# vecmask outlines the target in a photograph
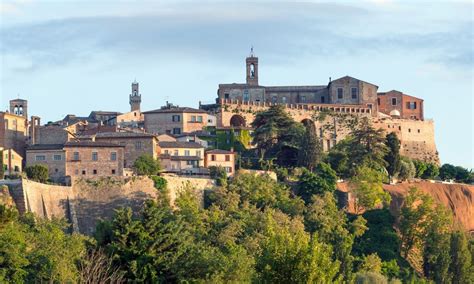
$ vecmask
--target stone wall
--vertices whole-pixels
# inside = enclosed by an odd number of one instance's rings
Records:
[[[76,178],[72,180],[73,186],[59,186],[39,183],[25,179],[4,183],[9,187],[9,191],[20,213],[32,212],[42,218],[64,218],[70,222],[74,231],[89,235],[93,233],[99,220],[112,218],[117,208],[130,207],[134,213],[138,213],[146,200],[158,198],[158,192],[154,187],[153,181],[147,177],[116,177],[112,178],[106,178],[88,179]],[[171,202],[174,202],[180,191],[191,188],[202,203],[204,190],[213,188],[214,180],[203,178],[190,178],[167,175],[163,177],[168,181]]]
[[[333,116],[329,115],[320,122],[313,117],[322,111],[329,111],[335,114],[347,114],[368,117],[372,122],[375,127],[383,129],[386,133],[395,132],[401,141],[401,154],[411,158],[433,163],[440,164],[439,158],[434,137],[434,122],[431,120],[416,120],[372,117],[372,111],[364,106],[356,105],[304,104],[287,104],[285,106],[287,111],[295,121],[300,122],[306,119],[312,120],[315,124],[317,130],[323,140],[323,147],[325,151],[331,148],[338,142],[346,137],[349,133],[348,129],[341,126]],[[230,127],[232,117],[238,116],[245,120],[245,126],[249,126],[254,119],[257,112],[266,110],[271,104],[250,102],[246,103],[222,100],[221,105],[217,111],[218,127]],[[325,130],[321,133],[323,127]]]

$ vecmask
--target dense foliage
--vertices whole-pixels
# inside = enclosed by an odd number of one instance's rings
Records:
[[[157,175],[161,169],[161,166],[159,160],[154,159],[151,155],[148,155],[144,154],[136,159],[133,165],[133,167],[137,175]]]
[[[28,178],[35,181],[43,183],[45,183],[49,180],[48,167],[42,164],[38,164],[36,165],[26,167],[25,171],[27,175]]]

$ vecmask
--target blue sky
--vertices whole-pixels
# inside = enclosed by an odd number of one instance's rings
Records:
[[[374,1],[289,2],[273,1],[236,2],[222,1],[204,2],[192,1],[68,1],[2,0],[0,4],[1,106],[6,110],[9,100],[18,96],[29,101],[29,112],[42,117],[43,122],[57,120],[68,114],[86,115],[92,110],[108,110],[127,111],[131,83],[135,78],[139,81],[142,95],[142,110],[158,109],[167,100],[176,104],[197,107],[199,101],[210,102],[215,100],[218,83],[244,82],[245,78],[245,59],[252,44],[260,61],[259,72],[261,85],[297,85],[326,84],[329,77],[336,78],[348,75],[379,85],[379,91],[397,90],[425,99],[425,117],[434,119],[436,127],[436,141],[442,162],[474,168],[473,139],[474,120],[473,83],[474,35],[472,2],[434,1],[427,2],[378,0]]]

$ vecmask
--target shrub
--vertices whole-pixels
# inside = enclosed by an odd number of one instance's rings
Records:
[[[211,178],[216,180],[217,185],[220,186],[225,186],[227,183],[227,174],[224,168],[219,166],[220,167],[215,166],[211,166],[210,168],[209,166],[210,176]]]
[[[154,187],[159,190],[161,191],[166,189],[167,187],[167,180],[165,178],[158,176],[151,176],[151,180],[152,179],[154,183]]]
[[[401,180],[405,180],[414,178],[416,174],[416,169],[414,164],[410,159],[403,157],[402,158],[399,162],[400,163],[399,168],[398,178]]]
[[[151,155],[143,155],[138,158],[134,161],[133,167],[137,175],[154,175],[158,174],[161,169],[161,166],[159,161],[154,159]]]
[[[432,163],[428,163],[426,169],[421,177],[425,179],[432,179],[438,176],[439,174],[439,167],[436,165]]]
[[[38,165],[28,166],[25,170],[28,178],[35,181],[43,183],[46,183],[49,177],[48,170],[47,166],[39,164]]]

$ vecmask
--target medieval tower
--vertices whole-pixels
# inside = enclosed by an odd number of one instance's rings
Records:
[[[10,113],[13,114],[27,118],[28,117],[27,112],[27,100],[19,99],[13,99],[15,100],[10,100]]]
[[[246,81],[248,85],[257,86],[258,86],[258,57],[255,57],[253,51],[253,47],[252,47],[250,55],[246,59]]]
[[[139,84],[136,80],[132,83],[131,88],[132,86],[132,92],[129,96],[129,102],[131,107],[131,111],[140,111],[141,98],[141,94],[139,92]]]

